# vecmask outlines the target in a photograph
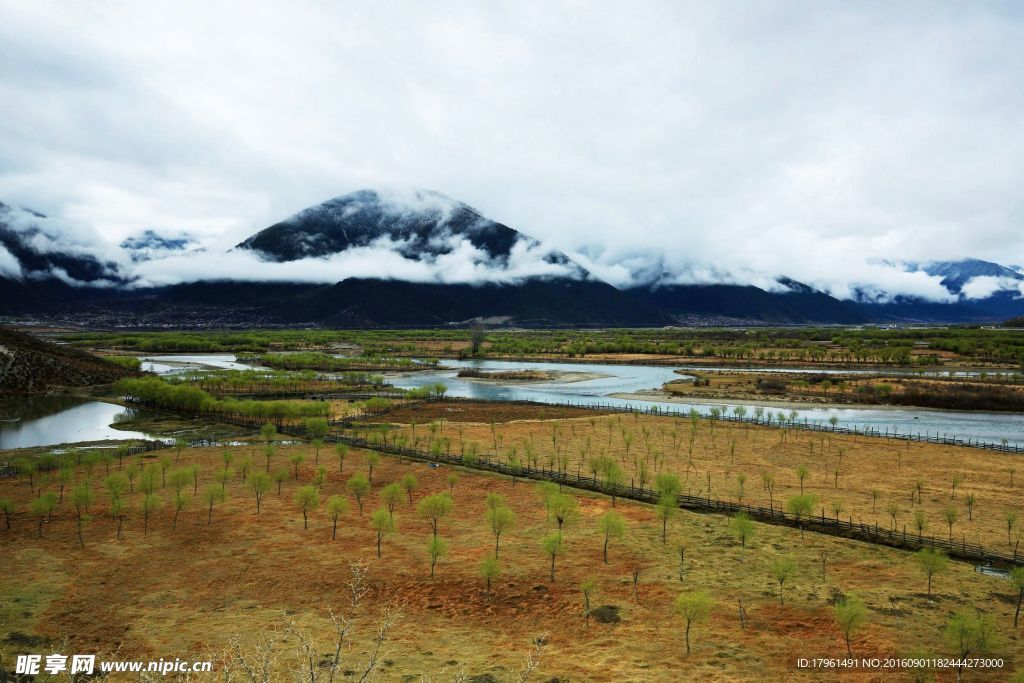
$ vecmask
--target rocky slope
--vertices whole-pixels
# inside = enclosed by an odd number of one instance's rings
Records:
[[[22,394],[52,392],[69,388],[108,384],[122,377],[137,374],[130,370],[90,354],[44,341],[32,336],[0,327],[0,393]]]

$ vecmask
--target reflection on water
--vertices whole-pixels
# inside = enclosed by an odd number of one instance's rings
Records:
[[[151,438],[145,433],[113,429],[110,425],[128,414],[128,410],[118,405],[63,396],[33,396],[4,399],[0,404],[0,450],[89,441],[143,439]]]

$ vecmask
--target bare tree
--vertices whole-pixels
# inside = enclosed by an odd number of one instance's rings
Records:
[[[597,591],[597,582],[592,578],[587,578],[581,582],[580,587],[584,601],[584,607],[585,623],[588,627],[591,610],[591,599]]]

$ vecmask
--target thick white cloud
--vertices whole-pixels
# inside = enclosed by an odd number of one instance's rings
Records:
[[[8,249],[0,244],[0,276],[17,279],[21,279],[23,274],[20,263]]]
[[[95,227],[111,243],[144,229],[187,231],[206,240],[212,254],[302,208],[360,187],[403,185],[439,189],[556,248],[582,256],[594,272],[620,285],[654,272],[687,282],[709,277],[764,283],[784,274],[839,294],[858,289],[946,297],[935,279],[869,263],[875,257],[922,261],[973,256],[1001,262],[1024,262],[1024,126],[1024,50],[1024,20],[1016,5],[906,3],[642,3],[512,2],[370,3],[134,2],[70,3],[43,1],[0,4],[0,199]],[[405,272],[408,266],[375,254],[381,272]],[[177,264],[182,278],[207,257]],[[472,258],[451,265],[472,276]],[[174,277],[165,261],[151,277]]]
[[[226,253],[201,252],[141,262],[126,269],[136,287],[158,286],[193,280],[269,281],[311,283],[333,283],[349,278],[393,279],[429,283],[450,283],[515,282],[526,278],[550,276],[573,277],[577,273],[569,266],[544,261],[545,250],[521,240],[514,245],[506,262],[496,263],[465,239],[450,237],[445,246],[451,251],[435,256],[424,255],[418,260],[403,257],[399,251],[402,244],[383,238],[369,246],[351,248],[327,258],[306,258],[283,262],[264,261],[257,253],[247,250],[233,250]]]
[[[998,292],[1009,292],[1017,297],[1024,296],[1024,280],[1009,277],[979,276],[971,279],[962,286],[962,294],[969,299],[984,299]]]

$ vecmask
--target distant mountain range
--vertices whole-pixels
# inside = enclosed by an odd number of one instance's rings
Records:
[[[256,233],[224,255],[210,254],[187,235],[166,236],[150,230],[122,242],[114,253],[70,237],[41,214],[0,204],[0,314],[102,326],[177,327],[273,326],[386,327],[466,325],[474,321],[521,326],[621,326],[742,324],[855,324],[877,322],[992,322],[1024,314],[1024,275],[1018,269],[973,259],[902,266],[938,278],[949,295],[942,303],[914,297],[881,297],[857,291],[850,300],[841,300],[792,279],[780,277],[771,291],[750,285],[654,283],[620,290],[602,281],[567,256],[440,193],[423,191],[400,197],[365,189],[314,206]],[[168,257],[210,258],[215,271],[192,281],[160,285],[147,280],[145,267]],[[244,272],[215,270],[218,260],[244,259]],[[329,276],[314,278],[308,273],[325,269]]]

